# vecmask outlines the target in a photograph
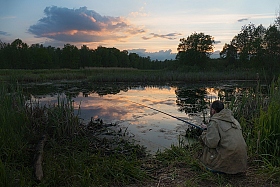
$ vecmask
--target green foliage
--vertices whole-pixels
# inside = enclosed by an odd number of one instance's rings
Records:
[[[80,52],[76,46],[68,44],[66,44],[62,50],[61,57],[60,68],[65,68],[76,69],[80,67]]]
[[[178,53],[176,57],[182,64],[187,65],[195,65],[195,64],[199,66],[204,62],[206,62],[209,57],[209,53],[213,52],[213,45],[214,41],[212,36],[208,35],[206,35],[203,33],[193,33],[193,34],[189,36],[185,39],[185,38],[180,39],[180,42],[177,49]]]
[[[20,39],[17,39],[10,44],[7,44],[0,41],[0,69],[52,69],[63,68],[76,69],[90,67],[123,67],[127,68],[150,69],[161,69],[166,68],[169,64],[151,60],[150,57],[141,57],[135,53],[130,53],[129,55],[127,51],[121,51],[115,48],[107,48],[100,46],[94,50],[90,49],[85,45],[81,46],[81,49],[79,49],[75,46],[70,44],[65,44],[62,49],[49,46],[45,47],[39,44],[32,44],[30,47]]]
[[[138,158],[136,153],[131,152],[129,155],[116,153],[108,155],[104,155],[101,150],[97,150],[91,145],[93,144],[92,139],[79,137],[59,143],[54,141],[50,143],[51,148],[45,154],[45,177],[41,185],[54,186],[122,186],[129,183],[137,182],[141,183],[147,176],[145,172],[140,168],[141,162]]]
[[[106,186],[122,186],[126,184],[135,182],[140,183],[147,178],[146,172],[142,170],[140,157],[144,158],[146,154],[144,148],[125,141],[113,140],[112,141],[103,139],[107,143],[103,145],[97,145],[101,141],[91,133],[87,133],[85,129],[81,126],[79,121],[73,110],[72,102],[67,99],[60,99],[56,105],[42,106],[38,103],[28,102],[19,88],[13,85],[1,85],[0,96],[2,103],[0,111],[0,186]],[[47,135],[47,142],[44,149],[43,166],[44,177],[41,183],[37,183],[34,176],[33,160],[35,152],[35,148],[38,141],[42,135]],[[113,145],[118,147],[111,150],[107,149]]]
[[[0,176],[1,186],[14,186],[15,182],[25,178],[31,171],[27,166],[30,160],[29,156],[29,146],[26,141],[31,136],[28,126],[29,121],[25,113],[25,100],[20,89],[16,86],[4,85],[2,83],[0,90],[1,105],[0,110],[0,170],[1,175]]]
[[[236,98],[231,107],[233,110],[237,119],[239,119],[243,129],[243,133],[247,144],[249,149],[249,155],[254,158],[255,157],[259,157],[264,164],[269,164],[273,166],[279,167],[280,161],[280,145],[279,147],[280,131],[279,125],[280,123],[280,90],[279,92],[280,78],[278,81],[272,82],[268,90],[262,88],[259,83],[256,90],[249,90],[243,91],[242,95]]]
[[[251,79],[251,80],[256,78],[256,73],[253,71],[222,71],[222,69],[217,69],[217,70],[209,68],[209,71],[201,71],[198,69],[192,69],[185,67],[186,69],[183,68],[177,71],[167,70],[141,70],[130,68],[98,68],[78,69],[80,70],[72,69],[40,70],[0,70],[0,80],[5,81],[12,81],[16,80],[19,82],[33,82],[37,83],[41,82],[58,81],[79,81],[104,82],[148,82],[152,83],[155,82],[157,83],[177,81],[189,82],[206,81],[233,80],[242,80]]]
[[[193,143],[183,141],[183,139],[179,140],[179,145],[177,146],[171,145],[171,149],[167,149],[162,152],[158,151],[156,155],[156,159],[162,163],[160,164],[170,167],[174,167],[179,166],[181,167],[186,164],[193,170],[196,171],[201,170],[202,167],[198,160],[195,157],[201,147],[200,143],[198,142],[191,142]]]
[[[280,39],[280,30],[278,29],[276,24],[271,26],[266,29],[261,25],[257,26],[251,23],[243,26],[239,34],[233,37],[230,44],[225,44],[220,54],[222,58],[226,60],[230,63],[234,64],[235,67],[251,68],[253,69],[260,70],[264,69],[266,72],[274,74],[274,75],[280,72],[275,72],[276,69],[279,69],[280,53],[279,54],[280,48],[279,49]]]
[[[259,118],[256,122],[256,135],[258,138],[258,143],[257,148],[258,153],[269,161],[273,165],[280,166],[280,125],[279,127],[280,121],[280,92],[279,88],[280,84],[280,77],[277,82],[273,82],[271,86],[269,98],[269,103],[267,107],[261,109]]]
[[[17,86],[1,85],[0,96],[2,103],[0,110],[0,186],[123,186],[133,183],[140,185],[149,179],[149,176],[157,171],[164,171],[164,167],[173,171],[168,174],[172,180],[180,175],[179,170],[185,168],[189,175],[184,180],[185,186],[203,186],[207,185],[228,186],[242,186],[245,182],[236,184],[236,179],[232,181],[230,177],[221,175],[216,175],[206,171],[197,159],[200,148],[199,142],[187,146],[180,138],[178,146],[173,146],[163,152],[158,152],[153,159],[153,167],[145,168],[147,162],[143,149],[123,141],[116,142],[117,148],[108,153],[108,147],[115,142],[109,142],[104,147],[97,145],[96,137],[90,136],[79,124],[78,118],[73,113],[73,107],[70,100],[60,100],[56,105],[42,106],[34,102],[32,109],[20,90]],[[232,106],[237,117],[241,122],[248,146],[250,159],[259,159],[263,167],[258,168],[262,173],[262,177],[279,182],[279,128],[280,94],[279,90],[280,80],[271,83],[269,92],[264,92],[260,84],[256,90],[247,90],[234,102]],[[32,160],[34,155],[34,146],[41,135],[48,133],[48,139],[44,151],[44,177],[41,183],[36,183],[33,174]],[[99,73],[104,73],[102,69],[98,69]],[[245,175],[252,175],[251,170]],[[91,74],[91,72],[82,72],[86,74]],[[135,74],[135,69],[130,71]],[[111,73],[117,70],[111,69]],[[46,72],[43,70],[36,73]]]

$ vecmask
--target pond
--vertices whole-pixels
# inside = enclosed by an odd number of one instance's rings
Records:
[[[113,123],[117,124],[117,130],[134,139],[138,143],[144,146],[153,153],[159,150],[163,150],[179,143],[179,139],[187,141],[185,135],[189,125],[183,121],[187,121],[198,126],[209,119],[209,103],[217,99],[221,99],[228,103],[245,89],[249,89],[255,86],[255,82],[250,83],[229,81],[227,82],[200,84],[181,84],[183,83],[159,85],[145,84],[136,83],[128,85],[124,83],[112,84],[99,84],[86,82],[74,83],[67,82],[57,83],[49,83],[29,85],[25,85],[25,91],[31,94],[31,99],[36,100],[43,104],[57,103],[58,97],[68,97],[73,101],[76,115],[77,113],[85,125],[92,119],[101,119],[106,123]]]

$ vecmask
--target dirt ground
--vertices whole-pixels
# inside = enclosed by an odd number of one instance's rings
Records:
[[[280,187],[280,182],[274,183],[273,180],[269,180],[261,176],[261,174],[258,174],[257,170],[253,168],[249,168],[245,173],[233,175],[221,174],[213,174],[206,171],[193,171],[189,168],[181,167],[171,168],[163,168],[155,172],[152,181],[142,184],[138,184],[128,185],[128,187],[183,187],[187,186],[192,187]]]

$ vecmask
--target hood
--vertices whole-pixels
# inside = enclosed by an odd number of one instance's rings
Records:
[[[215,113],[211,118],[212,120],[216,120],[214,119],[224,121],[230,123],[233,128],[240,128],[240,124],[239,123],[233,116],[233,114],[231,110],[227,109],[225,109],[221,110],[219,113]]]

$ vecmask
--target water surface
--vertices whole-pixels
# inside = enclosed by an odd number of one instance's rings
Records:
[[[58,96],[61,97],[71,96],[74,103],[75,112],[79,115],[83,123],[87,123],[92,119],[100,118],[106,123],[114,123],[118,124],[118,128],[128,136],[133,137],[140,145],[144,145],[152,152],[169,148],[172,144],[177,145],[179,139],[185,139],[185,134],[186,130],[189,126],[185,123],[175,118],[173,118],[158,111],[164,112],[190,122],[199,126],[205,120],[207,121],[209,117],[208,107],[210,102],[222,97],[230,99],[230,97],[236,95],[242,88],[235,83],[226,84],[222,84],[208,87],[204,85],[168,85],[160,86],[138,85],[134,86],[114,85],[97,85],[92,88],[71,86],[66,87],[56,86],[59,91],[54,91],[50,94],[37,95],[34,93],[32,98],[37,98],[42,104],[53,103],[57,102]]]

